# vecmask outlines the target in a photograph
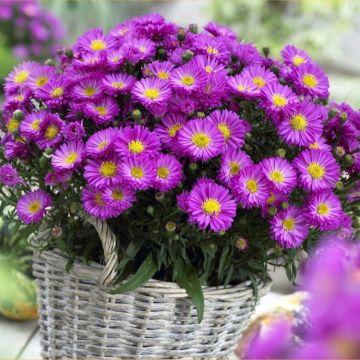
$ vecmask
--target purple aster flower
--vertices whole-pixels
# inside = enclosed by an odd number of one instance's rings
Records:
[[[98,124],[103,124],[112,121],[115,117],[119,115],[120,109],[116,101],[111,97],[103,97],[93,102],[87,103],[84,108],[84,111],[87,116]]]
[[[13,137],[7,139],[4,143],[4,155],[7,160],[20,159],[25,159],[28,157],[29,153],[28,147],[22,138],[18,138],[14,139]]]
[[[206,72],[198,66],[193,63],[188,63],[177,68],[172,72],[170,80],[171,84],[174,89],[178,89],[180,91],[189,92],[193,92],[199,90],[205,86],[206,80]]]
[[[220,169],[218,177],[223,183],[229,186],[232,178],[236,175],[243,169],[248,166],[253,164],[252,160],[248,154],[238,149],[231,149],[222,154],[221,161]]]
[[[94,28],[89,30],[79,37],[76,43],[73,48],[74,52],[78,52],[93,53],[102,52],[106,50],[110,50],[116,46],[116,42],[110,37],[104,36],[102,29],[98,28]]]
[[[29,86],[31,76],[33,72],[37,69],[38,65],[37,63],[32,61],[28,61],[21,64],[14,68],[12,72],[5,78],[5,93],[8,95],[12,94],[21,89],[25,87]]]
[[[272,158],[266,158],[261,161],[260,165],[265,175],[276,191],[287,194],[293,190],[297,184],[297,174],[295,170],[291,164],[286,160],[279,157]]]
[[[123,184],[105,189],[103,193],[103,198],[106,204],[113,208],[117,209],[117,216],[124,212],[130,208],[131,208],[136,199],[135,191],[129,187]]]
[[[91,135],[86,144],[86,155],[95,158],[101,157],[101,156],[110,154],[114,147],[115,141],[119,133],[119,129],[113,128],[108,128],[103,130],[98,131],[92,135]]]
[[[134,24],[132,20],[129,20],[117,25],[110,31],[110,36],[114,37],[119,45],[123,44],[126,39],[133,35],[134,28]]]
[[[94,159],[96,160],[89,159],[87,164],[84,169],[84,177],[89,185],[91,187],[95,189],[106,189],[107,187],[119,185],[123,180],[120,173],[120,168],[121,162],[119,158],[114,155],[104,158]]]
[[[124,182],[134,189],[139,190],[145,190],[153,185],[155,175],[155,171],[153,161],[146,157],[142,156],[143,157],[130,157],[124,158],[121,164],[120,168],[120,172]]]
[[[177,194],[176,201],[177,199],[177,204],[180,210],[186,213],[187,213],[189,209],[188,204],[189,192],[187,191],[183,191],[183,192],[178,195]]]
[[[178,138],[178,134],[179,130],[183,127],[186,122],[186,118],[181,114],[169,113],[165,117],[161,119],[161,124],[158,124],[155,130],[156,133],[163,145],[168,146],[172,148],[178,144],[177,140]]]
[[[209,120],[216,126],[218,130],[222,133],[224,142],[223,151],[224,152],[228,149],[234,149],[241,148],[245,141],[246,126],[244,126],[245,120],[241,119],[235,112],[227,110],[216,110],[206,117],[204,121]]]
[[[102,79],[98,77],[90,77],[82,80],[77,83],[72,90],[71,95],[75,100],[80,100],[93,101],[103,96],[104,90],[102,83]]]
[[[314,191],[334,188],[340,176],[340,167],[333,156],[328,151],[322,150],[304,150],[296,158],[293,163],[299,174],[299,180],[301,185],[305,190]]]
[[[327,144],[326,140],[322,137],[319,137],[317,140],[308,146],[309,149],[325,150],[329,152],[333,151],[332,150],[332,147],[328,144]]]
[[[106,220],[106,219],[115,217],[119,215],[119,211],[117,207],[109,206],[109,203],[105,201],[104,196],[104,190],[99,190],[88,188],[84,188],[82,192],[82,202],[84,210],[90,215],[101,220]]]
[[[140,38],[141,39],[133,38],[129,38],[123,45],[121,49],[123,55],[125,59],[129,61],[130,63],[135,64],[141,61],[145,61],[149,60],[154,56],[156,51],[156,47],[154,42],[148,39]]]
[[[251,99],[259,94],[257,86],[255,85],[251,79],[251,78],[241,75],[243,74],[239,74],[228,78],[228,84],[230,88],[233,93],[247,99]]]
[[[131,75],[130,75],[123,73],[113,73],[106,75],[103,79],[103,85],[106,92],[110,95],[123,94],[130,93],[136,81],[136,78]]]
[[[225,66],[215,59],[208,56],[200,55],[196,55],[192,60],[193,64],[194,63],[202,69],[208,74],[216,74],[227,75],[227,71],[225,67]]]
[[[51,171],[47,173],[44,179],[45,185],[48,186],[64,185],[65,184],[71,179],[72,175],[72,170],[54,170],[56,171],[51,170]]]
[[[81,141],[85,135],[85,130],[83,124],[83,122],[75,121],[70,123],[66,124],[63,131],[64,137],[67,141]]]
[[[52,157],[51,162],[52,165],[55,170],[71,170],[79,167],[82,162],[84,157],[85,149],[83,142],[71,142],[66,144],[61,145],[55,152]]]
[[[35,91],[40,88],[44,86],[48,83],[50,79],[54,77],[56,71],[54,66],[40,65],[39,63],[38,65],[32,72],[29,79],[29,84],[30,88]]]
[[[170,79],[171,73],[174,67],[174,66],[171,62],[167,61],[155,61],[151,63],[146,67],[146,71],[148,71],[150,76],[153,76],[159,79],[164,81],[168,81]]]
[[[271,83],[277,81],[277,79],[273,72],[270,71],[259,65],[252,65],[254,66],[249,66],[244,68],[244,69],[241,73],[241,75],[245,77],[250,78],[253,83],[259,90]]]
[[[120,66],[122,66],[125,62],[125,58],[122,51],[118,49],[114,49],[107,52],[106,53],[106,62],[108,66],[114,70],[118,70]]]
[[[228,64],[231,58],[231,54],[225,45],[218,39],[212,37],[205,34],[201,34],[196,37],[193,46],[196,54],[206,55],[212,58],[217,60],[221,63]]]
[[[231,182],[231,186],[235,199],[240,203],[243,208],[260,207],[265,205],[270,193],[271,186],[269,182],[261,169],[260,165],[250,165],[241,170],[238,174],[232,177]]]
[[[221,153],[224,141],[223,136],[219,130],[210,122],[203,119],[195,119],[187,122],[178,133],[178,142],[180,147],[185,154],[195,160],[207,160],[216,156]]]
[[[58,115],[47,112],[43,114],[43,118],[39,125],[39,136],[35,140],[37,146],[41,149],[45,149],[48,147],[52,147],[57,145],[62,139],[62,130],[65,124]]]
[[[133,127],[126,127],[120,130],[117,136],[115,147],[116,151],[122,156],[137,155],[147,156],[156,153],[160,150],[160,142],[156,135],[148,130],[146,127],[136,125]]]
[[[42,87],[37,89],[36,93],[36,97],[44,101],[47,107],[51,108],[55,108],[63,104],[68,92],[68,88],[67,84],[65,80],[62,76],[55,76],[48,81],[47,84]]]
[[[205,30],[209,33],[215,37],[219,37],[223,36],[235,40],[237,36],[235,32],[234,32],[229,28],[223,25],[212,22],[208,22],[204,27],[204,31]]]
[[[175,93],[173,97],[171,98],[169,106],[169,112],[179,112],[184,114],[185,115],[189,115],[198,107],[198,103],[196,99],[190,94],[179,94]]]
[[[343,212],[339,198],[333,194],[331,190],[325,190],[312,194],[308,200],[306,208],[307,209],[306,213],[309,224],[320,228],[321,231],[327,231],[334,230],[338,229],[341,225]]]
[[[284,117],[282,121],[278,125],[278,133],[284,140],[284,141],[290,145],[308,146],[318,140],[322,133],[323,129],[321,121],[321,112],[317,106],[309,102],[305,102],[294,105]]]
[[[155,171],[154,188],[162,192],[168,191],[174,188],[178,185],[181,180],[182,176],[182,166],[178,160],[174,156],[170,155],[160,154],[156,159]]]
[[[44,191],[39,189],[31,192],[27,193],[20,198],[16,206],[17,214],[19,218],[23,223],[28,224],[35,223],[39,223],[44,217],[48,208],[52,205],[52,200],[49,194]]]
[[[231,225],[236,215],[236,203],[230,194],[229,190],[219,185],[212,182],[204,182],[196,185],[189,194],[187,201],[188,210],[190,221],[196,223],[200,229],[206,229],[207,227],[216,232],[224,231],[231,227]]]
[[[271,234],[273,239],[278,242],[282,247],[287,248],[295,248],[301,245],[306,238],[307,238],[309,229],[306,221],[303,209],[298,208],[294,206],[289,206],[288,208],[279,212],[275,215],[271,221]]]
[[[296,48],[296,47],[292,45],[288,45],[284,47],[285,48],[281,51],[281,55],[285,63],[286,64],[292,66],[298,67],[306,63],[311,62],[311,59],[309,55],[304,51]]]
[[[19,184],[23,184],[24,183],[23,179],[19,176],[16,169],[10,164],[6,164],[1,166],[0,167],[0,183],[7,186],[11,187],[15,187]]]
[[[245,66],[254,65],[259,65],[263,63],[263,58],[254,45],[250,43],[240,43],[237,41],[232,42],[232,45],[230,41],[228,43],[228,47],[230,46],[233,56],[237,58],[241,65]]]
[[[135,83],[132,91],[133,97],[145,106],[145,107],[149,107],[155,105],[160,105],[165,104],[170,99],[171,95],[171,89],[168,83],[156,78],[145,78]]]
[[[294,85],[298,87],[300,93],[306,95],[313,96],[321,98],[328,98],[329,94],[329,82],[327,77],[321,68],[312,63],[307,63],[298,67],[297,67],[291,75]]]
[[[87,53],[83,53],[81,57],[82,58],[75,58],[72,62],[73,67],[75,70],[84,71],[98,71],[102,70],[107,63],[108,57],[107,59],[108,52],[106,51],[107,52]]]

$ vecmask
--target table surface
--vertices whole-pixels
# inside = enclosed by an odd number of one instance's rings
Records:
[[[11,321],[4,318],[0,317],[0,360],[32,360],[41,359],[40,337],[38,325],[36,321],[20,322]],[[271,292],[261,300],[256,313],[262,312],[267,308],[273,305],[273,303],[282,295]]]

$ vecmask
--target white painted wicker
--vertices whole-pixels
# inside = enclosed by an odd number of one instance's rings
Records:
[[[156,358],[160,359],[181,358],[226,358],[231,354],[238,339],[254,310],[255,300],[250,282],[245,282],[238,285],[225,288],[204,287],[205,307],[205,315],[201,324],[197,323],[196,309],[184,290],[174,283],[151,280],[139,289],[122,295],[112,295],[103,287],[98,284],[98,279],[107,279],[104,275],[104,266],[94,263],[86,264],[76,261],[70,272],[65,271],[67,260],[58,250],[35,252],[33,269],[38,285],[38,293],[42,354],[44,358],[98,359],[115,358]],[[259,283],[259,298],[269,290],[269,284]],[[109,274],[109,269],[105,269],[105,273]]]

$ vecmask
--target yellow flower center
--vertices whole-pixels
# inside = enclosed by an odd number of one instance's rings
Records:
[[[205,66],[205,68],[204,68],[207,73],[212,73],[213,72],[213,68],[212,67],[208,65],[209,66]]]
[[[272,204],[275,202],[276,198],[275,194],[273,193],[271,193],[271,194],[267,200],[267,204],[271,205]]]
[[[71,152],[64,160],[65,163],[68,164],[74,164],[78,158],[78,154],[75,152]]]
[[[113,63],[117,63],[120,59],[120,57],[118,56],[115,56],[111,57],[110,61]]]
[[[99,170],[100,170],[100,174],[105,177],[112,177],[116,174],[117,170],[117,166],[114,162],[110,161],[106,161],[102,163]]]
[[[159,71],[157,74],[158,78],[162,80],[168,80],[169,78],[169,74],[167,72],[163,71]]]
[[[95,196],[95,201],[98,206],[104,206],[105,204],[105,203],[102,197],[101,193],[96,193]]]
[[[229,127],[226,123],[220,123],[219,125],[218,123],[218,127],[217,125],[219,131],[223,134],[225,140],[228,140],[231,136],[231,131]]]
[[[299,66],[304,63],[306,62],[305,58],[301,57],[303,56],[295,55],[292,59],[292,61],[295,66]]]
[[[18,130],[19,126],[20,125],[18,121],[13,118],[11,118],[7,124],[6,127],[9,132],[16,132]]]
[[[51,125],[46,129],[45,133],[45,137],[47,140],[51,140],[55,138],[58,134],[59,130],[56,126],[52,125]]]
[[[149,88],[144,91],[144,96],[151,100],[156,100],[160,95],[160,91],[158,89],[154,88]]]
[[[246,182],[246,186],[247,190],[251,193],[256,193],[257,191],[257,182],[255,180],[251,179]]]
[[[113,88],[121,89],[125,87],[125,84],[122,82],[112,82],[111,85]]]
[[[277,183],[283,183],[284,181],[284,177],[281,171],[277,170],[275,170],[271,172],[270,175],[271,180]]]
[[[105,106],[98,106],[95,108],[99,115],[103,116],[107,114],[107,110]]]
[[[312,178],[315,179],[321,179],[325,175],[325,171],[324,167],[317,163],[313,162],[308,165],[308,171]]]
[[[205,133],[199,132],[200,133],[196,133],[192,136],[192,140],[193,144],[200,148],[205,148],[209,146],[211,142],[211,138],[207,135]]]
[[[231,163],[230,161],[230,174],[233,175],[237,175],[240,170],[240,165],[236,162],[232,161]]]
[[[295,219],[291,217],[284,219],[282,223],[283,227],[284,230],[289,231],[293,230],[295,227]]]
[[[24,83],[29,77],[30,74],[29,71],[25,70],[21,70],[16,74],[14,78],[14,82],[18,84]]]
[[[320,147],[320,145],[316,142],[315,142],[309,145],[310,150],[311,149],[319,149]]]
[[[48,77],[45,76],[37,78],[36,82],[36,86],[41,87],[47,84],[49,79]]]
[[[143,169],[139,167],[132,167],[131,170],[131,174],[134,178],[139,179],[141,179],[144,175]]]
[[[259,88],[260,88],[264,87],[266,83],[264,78],[260,76],[257,76],[252,78],[253,83]]]
[[[138,140],[133,140],[129,143],[128,147],[129,151],[136,154],[141,153],[144,151],[145,147],[143,143],[144,142],[142,142]]]
[[[93,51],[100,51],[106,49],[106,44],[103,40],[97,39],[93,40],[92,39],[90,46]]]
[[[30,128],[31,126],[31,129],[36,131],[39,130],[39,126],[41,122],[41,120],[39,119],[37,119],[32,122]]]
[[[217,200],[213,198],[209,198],[203,202],[202,207],[203,211],[208,215],[217,215],[220,213],[221,209],[221,205],[218,200]]]
[[[40,201],[36,200],[35,200],[31,202],[30,202],[28,206],[28,210],[31,214],[35,214],[36,213],[41,209],[41,205]]]
[[[178,131],[182,128],[182,124],[178,123],[176,124],[175,124],[168,128],[168,133],[170,137],[175,137]]]
[[[320,203],[317,208],[317,213],[320,215],[328,215],[330,211],[329,207],[324,203]]]
[[[96,88],[94,87],[86,87],[84,90],[84,94],[89,97],[90,97],[96,94]]]
[[[181,77],[181,83],[186,86],[192,86],[195,82],[195,80],[193,76],[188,75]]]
[[[215,48],[210,46],[208,47],[207,48],[207,53],[213,55],[218,55],[219,51]]]
[[[287,104],[288,103],[286,98],[279,94],[274,94],[272,97],[273,104],[277,107],[281,108],[286,106]]]
[[[292,129],[296,131],[302,131],[306,129],[308,125],[307,119],[306,119],[304,115],[300,114],[298,114],[294,116],[290,119]]]
[[[146,47],[144,46],[139,46],[138,48],[141,53],[145,53],[146,49]]]
[[[124,199],[124,195],[122,191],[120,190],[113,190],[112,193],[112,198],[117,201],[122,201]]]
[[[163,179],[167,179],[169,175],[170,172],[168,168],[166,167],[159,167],[157,170],[157,176]]]
[[[61,87],[58,87],[54,88],[51,92],[51,96],[54,98],[58,98],[62,96],[64,92],[63,88]]]
[[[98,144],[97,148],[98,150],[102,150],[107,146],[109,142],[107,140],[103,140]]]
[[[312,74],[305,74],[302,79],[304,85],[311,88],[315,87],[318,83],[318,81],[314,75]]]
[[[237,87],[238,90],[242,92],[247,91],[247,89],[243,84],[239,84]]]
[[[23,102],[25,98],[24,95],[18,95],[17,97],[16,95],[16,100],[20,102]]]

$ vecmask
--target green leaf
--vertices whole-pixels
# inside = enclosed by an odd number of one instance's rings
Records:
[[[204,310],[204,298],[202,289],[200,281],[195,270],[192,265],[189,264],[184,266],[183,272],[179,275],[178,279],[181,287],[185,289],[188,295],[192,300],[197,310],[198,323],[200,324],[203,318]]]
[[[149,254],[133,277],[123,285],[116,289],[111,292],[113,294],[122,294],[136,289],[144,284],[153,277],[157,270],[157,266],[153,259],[152,254]]]

